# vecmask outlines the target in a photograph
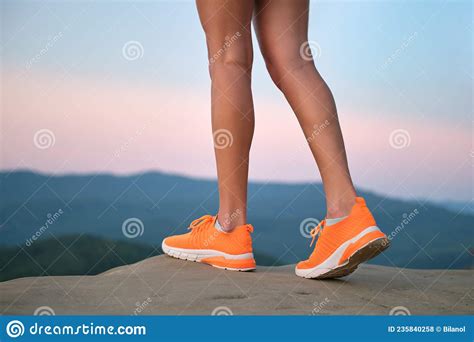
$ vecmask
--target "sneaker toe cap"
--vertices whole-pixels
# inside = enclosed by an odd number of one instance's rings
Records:
[[[313,267],[315,266],[311,264],[309,260],[303,260],[305,261],[300,261],[296,266],[297,269],[308,269]]]
[[[186,239],[185,235],[173,235],[175,236],[170,236],[165,238],[162,242],[162,246],[172,247],[177,248],[186,248]]]

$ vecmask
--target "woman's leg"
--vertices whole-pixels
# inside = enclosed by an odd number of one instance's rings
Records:
[[[283,93],[294,111],[308,141],[309,145],[320,171],[326,195],[328,218],[335,218],[347,215],[355,202],[356,195],[349,172],[345,149],[334,100],[330,90],[316,69],[311,57],[303,54],[307,42],[309,2],[305,0],[257,0],[255,4],[255,12],[254,23],[261,50],[269,72],[273,80]]]
[[[254,0],[196,0],[197,6],[201,23],[205,32],[208,50],[209,68],[212,84],[211,96],[212,106],[212,125],[217,167],[219,195],[220,200],[218,214],[219,222],[226,231],[246,223],[247,188],[248,176],[249,153],[254,129],[254,119],[253,102],[251,90],[251,73],[253,54],[251,36],[251,22]]]

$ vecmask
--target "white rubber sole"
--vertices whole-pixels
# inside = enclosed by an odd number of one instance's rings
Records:
[[[366,235],[381,230],[376,226],[372,226],[367,228],[356,236],[342,244],[333,254],[322,263],[312,268],[306,269],[301,269],[295,268],[296,275],[305,278],[314,278],[318,279],[337,278],[345,276],[355,271],[358,265],[374,257],[379,254],[384,250],[389,247],[389,240],[385,237],[379,237],[369,241],[351,254],[343,264],[339,264],[339,262],[347,248],[352,244],[362,238]]]
[[[254,259],[253,253],[247,253],[235,255],[215,250],[209,249],[187,249],[171,247],[167,245],[163,239],[162,245],[162,249],[164,253],[172,257],[180,259],[185,260],[196,262],[202,262],[202,260],[215,257],[222,257],[230,261],[235,260],[239,260]],[[207,262],[205,263],[214,267],[234,271],[251,271],[256,269],[256,267],[242,268],[230,267],[217,265]]]

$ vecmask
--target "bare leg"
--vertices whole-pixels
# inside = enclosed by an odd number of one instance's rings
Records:
[[[211,98],[212,104],[212,123],[218,179],[219,195],[220,199],[218,216],[220,224],[227,230],[246,223],[247,190],[248,176],[249,153],[254,130],[254,117],[253,102],[251,90],[251,71],[253,55],[251,36],[251,21],[254,1],[250,0],[196,0],[197,6],[202,26],[205,32],[208,50],[210,75],[212,82]]]
[[[273,80],[285,96],[296,115],[309,144],[310,148],[319,168],[326,196],[328,219],[347,215],[355,201],[356,195],[349,172],[345,149],[334,100],[331,91],[316,69],[312,58],[300,52],[301,47],[307,42],[309,4],[307,0],[256,0],[254,23],[261,50],[269,72]]]

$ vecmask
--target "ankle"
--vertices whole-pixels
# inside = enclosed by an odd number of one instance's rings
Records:
[[[235,228],[242,225],[246,224],[246,217],[245,212],[241,209],[235,209],[237,210],[229,211],[219,210],[217,217],[217,222],[222,230],[226,232],[230,232]]]
[[[332,219],[344,217],[349,215],[355,202],[355,197],[356,199],[355,193],[353,196],[349,196],[346,198],[342,198],[335,200],[327,201],[327,211],[326,218]]]

